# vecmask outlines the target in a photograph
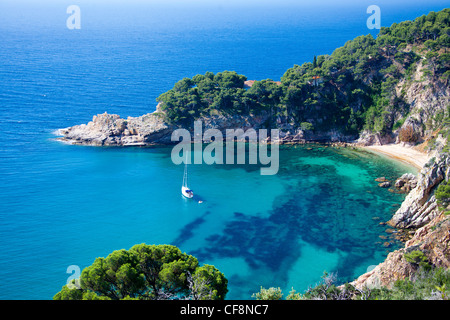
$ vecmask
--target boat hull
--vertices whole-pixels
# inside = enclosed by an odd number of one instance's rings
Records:
[[[189,189],[185,187],[182,187],[181,190],[183,196],[187,198],[193,198],[193,194],[192,190]]]

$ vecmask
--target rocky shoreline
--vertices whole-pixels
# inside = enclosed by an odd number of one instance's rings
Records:
[[[184,127],[167,123],[164,119],[164,114],[159,104],[154,112],[138,117],[130,117],[123,119],[118,115],[105,113],[96,115],[88,123],[57,130],[55,134],[59,136],[56,140],[71,144],[97,146],[147,146],[172,144],[171,135],[175,129],[183,128],[193,132],[193,127]],[[351,142],[357,137],[351,136],[345,136],[334,130],[327,132],[314,132],[310,130],[303,130],[290,125],[282,125],[279,129],[279,138],[276,142],[280,144],[298,144],[316,142],[346,145],[344,141]],[[269,119],[269,113],[257,116],[244,116],[238,115],[228,116],[218,115],[199,119],[203,126],[203,132],[209,129],[217,129],[223,132],[227,129],[257,129],[263,128],[264,123]],[[237,140],[246,138],[237,136]],[[267,142],[271,144],[270,137]]]
[[[440,210],[433,192],[442,180],[449,180],[450,158],[444,155],[438,155],[437,159],[423,167],[415,181],[410,187],[414,186],[407,195],[401,206],[386,224],[396,229],[400,240],[405,241],[405,246],[388,254],[387,258],[372,270],[362,275],[350,283],[359,289],[370,288],[377,288],[381,286],[391,287],[394,281],[413,277],[418,268],[416,264],[409,262],[404,255],[416,250],[422,252],[430,264],[436,267],[450,268],[450,218],[444,211]],[[405,185],[405,180],[401,178],[396,181],[396,186]]]

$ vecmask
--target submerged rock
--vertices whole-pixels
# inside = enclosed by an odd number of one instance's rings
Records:
[[[388,181],[380,183],[377,185],[382,188],[389,188],[391,185],[392,184]]]

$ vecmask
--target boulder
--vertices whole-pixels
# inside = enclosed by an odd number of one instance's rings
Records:
[[[401,193],[407,193],[409,192],[417,186],[417,177],[410,173],[406,173],[396,180],[395,184],[394,184],[396,188],[400,190]]]
[[[382,188],[389,188],[391,185],[392,184],[388,181],[380,183],[377,185]]]
[[[405,182],[404,180],[400,179],[398,179],[395,183],[395,187],[400,188],[404,186]]]

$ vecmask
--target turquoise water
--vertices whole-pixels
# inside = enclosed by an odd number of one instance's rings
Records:
[[[208,71],[236,70],[251,79],[280,78],[287,68],[311,60],[314,55],[329,53],[357,35],[369,33],[366,24],[368,4],[307,6],[226,6],[145,6],[79,1],[82,12],[82,30],[75,31],[66,29],[66,9],[70,2],[58,1],[53,4],[6,0],[0,4],[0,299],[50,299],[66,283],[68,266],[76,265],[83,269],[99,257],[121,248],[127,249],[137,243],[177,245],[184,251],[194,255],[203,263],[213,264],[229,278],[229,298],[247,299],[262,286],[280,286],[286,293],[293,287],[300,292],[320,280],[323,271],[336,271],[343,281],[353,278],[384,259],[386,251],[379,236],[386,234],[379,222],[388,220],[403,197],[378,187],[374,180],[379,176],[397,177],[411,169],[370,154],[312,146],[312,151],[302,147],[287,147],[280,150],[280,172],[274,176],[260,176],[257,166],[190,166],[191,186],[202,203],[181,198],[180,191],[183,169],[170,161],[170,148],[124,149],[71,146],[54,141],[53,130],[90,121],[93,115],[107,111],[127,117],[154,111],[156,97],[172,87],[177,80]],[[443,1],[430,1],[425,4],[397,6],[382,1],[382,26],[445,8]]]
[[[30,172],[15,173],[19,177],[33,175],[33,179],[21,181],[22,190],[5,192],[11,186],[3,185],[0,200],[6,211],[2,211],[2,228],[1,277],[9,280],[1,295],[10,298],[50,298],[65,282],[69,275],[65,273],[68,266],[77,265],[82,269],[91,264],[96,257],[105,256],[114,250],[128,248],[137,243],[172,244],[197,257],[201,262],[215,265],[229,280],[229,298],[247,299],[262,286],[279,286],[288,292],[292,286],[299,292],[318,281],[323,271],[337,272],[341,280],[348,280],[364,272],[370,266],[383,260],[387,253],[378,235],[385,235],[385,228],[378,222],[388,220],[403,197],[378,187],[374,179],[379,176],[396,177],[411,169],[369,153],[313,146],[311,151],[302,146],[280,148],[280,172],[273,176],[261,176],[257,166],[190,165],[190,184],[196,195],[193,200],[184,199],[179,192],[184,168],[171,163],[170,148],[103,148],[72,146],[49,140],[44,142],[46,158],[36,158]]]

